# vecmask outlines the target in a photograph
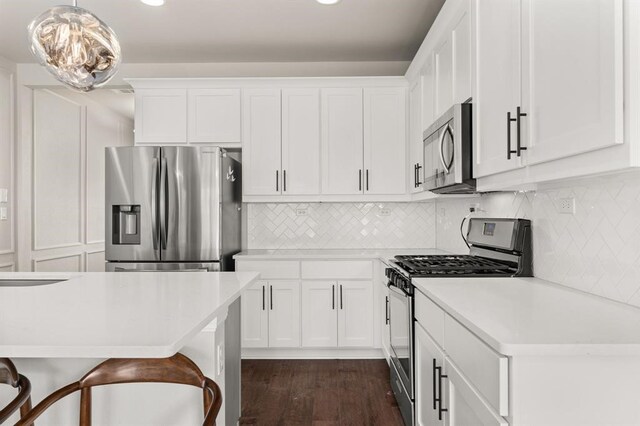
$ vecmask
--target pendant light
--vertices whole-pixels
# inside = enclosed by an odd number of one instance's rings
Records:
[[[121,61],[120,45],[114,32],[110,27],[90,12],[77,6],[77,0],[74,0],[73,6],[56,6],[49,9],[33,20],[28,28],[28,32],[31,51],[40,63],[55,77],[63,83],[78,91],[87,92],[99,87],[108,82],[116,73]]]

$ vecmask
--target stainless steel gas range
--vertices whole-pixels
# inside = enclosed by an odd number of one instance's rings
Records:
[[[469,247],[469,255],[398,255],[390,262],[391,266],[385,270],[389,291],[388,313],[390,332],[391,364],[391,385],[406,425],[414,425],[414,402],[415,398],[414,373],[414,288],[411,279],[418,278],[475,277],[500,277],[533,276],[532,263],[531,224],[527,219],[474,218],[469,220],[469,225],[465,241]]]

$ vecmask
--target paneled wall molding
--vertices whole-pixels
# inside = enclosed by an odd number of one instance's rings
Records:
[[[10,263],[0,263],[0,272],[11,272],[15,271],[15,264],[12,262],[8,262]]]
[[[8,220],[0,222],[0,255],[9,255],[13,263],[16,249],[15,243],[16,239],[15,221],[16,215],[16,192],[15,175],[16,171],[15,156],[15,149],[16,131],[15,126],[16,116],[15,111],[16,95],[15,91],[16,71],[15,65],[4,60],[0,60],[0,176],[0,188],[5,188],[9,190],[8,204],[3,202],[0,206],[8,208]]]
[[[63,89],[31,89],[23,86],[18,88],[20,94],[18,100],[20,140],[18,155],[20,167],[18,176],[20,204],[18,229],[20,233],[18,244],[18,270],[57,271],[67,271],[104,270],[104,146],[133,145],[133,122],[82,95]]]

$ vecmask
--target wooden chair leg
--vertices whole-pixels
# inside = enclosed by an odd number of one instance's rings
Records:
[[[31,397],[30,396],[20,408],[20,416],[23,417],[32,409]],[[26,426],[33,426],[33,423],[30,424]]]
[[[212,401],[212,396],[209,390],[204,388],[203,392],[204,408],[204,415],[206,416],[211,405]]]
[[[91,426],[91,388],[87,387],[81,389],[81,396],[80,419],[80,423],[79,421],[80,426]]]

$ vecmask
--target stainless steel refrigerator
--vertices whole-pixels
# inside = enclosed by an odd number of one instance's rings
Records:
[[[106,147],[106,271],[189,270],[229,271],[234,269],[232,256],[241,250],[241,165],[222,149],[215,147],[150,147]]]

